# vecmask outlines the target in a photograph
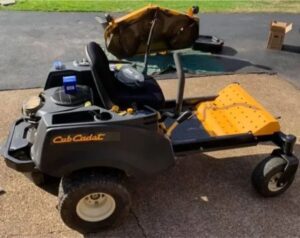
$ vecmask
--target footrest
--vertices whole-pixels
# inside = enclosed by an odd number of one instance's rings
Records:
[[[219,92],[219,96],[214,101],[204,102],[197,105],[196,113],[198,120],[200,120],[204,127],[211,136],[217,136],[251,133],[258,136],[261,135],[270,135],[281,130],[279,123],[265,108],[243,89],[240,85],[235,83],[229,85]]]

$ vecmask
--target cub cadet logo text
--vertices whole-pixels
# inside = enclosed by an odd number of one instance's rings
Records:
[[[91,142],[97,142],[102,141],[105,139],[105,135],[107,134],[100,133],[99,134],[81,135],[83,134],[72,135],[62,136],[58,136],[53,138],[53,143],[56,144],[73,143]]]

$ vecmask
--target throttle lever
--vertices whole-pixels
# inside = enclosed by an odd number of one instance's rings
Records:
[[[182,113],[172,124],[167,130],[166,134],[169,138],[170,137],[175,128],[180,124],[185,121],[192,118],[193,114],[194,115],[192,111],[186,111]]]

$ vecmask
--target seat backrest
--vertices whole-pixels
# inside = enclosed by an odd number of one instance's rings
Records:
[[[109,109],[114,105],[110,97],[110,93],[109,92],[113,91],[115,86],[115,79],[112,72],[110,71],[109,64],[107,57],[102,49],[99,44],[98,44],[94,42],[91,42],[87,45],[86,50],[86,55],[91,65],[91,69],[94,81],[96,87],[101,100],[103,104],[104,108]]]

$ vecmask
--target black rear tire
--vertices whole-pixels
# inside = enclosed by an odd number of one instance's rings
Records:
[[[102,174],[95,171],[86,171],[77,173],[62,178],[59,187],[59,194],[58,198],[59,200],[58,209],[62,219],[67,226],[84,234],[97,232],[106,228],[118,225],[129,212],[131,201],[130,195],[123,183],[121,177],[114,174],[108,173]],[[114,201],[114,208],[109,216],[99,220],[96,219],[92,220],[81,215],[79,207],[85,200],[89,200],[88,202],[95,202],[89,198],[96,195],[96,197],[105,194],[106,198]],[[97,206],[101,203],[96,200]],[[95,203],[87,206],[95,206]]]
[[[252,174],[252,183],[257,192],[261,195],[265,197],[273,197],[281,194],[287,190],[292,183],[294,179],[294,175],[290,177],[286,183],[281,185],[276,182],[280,177],[284,171],[286,165],[286,161],[279,157],[273,156],[269,156],[258,164],[258,165],[254,170]]]

